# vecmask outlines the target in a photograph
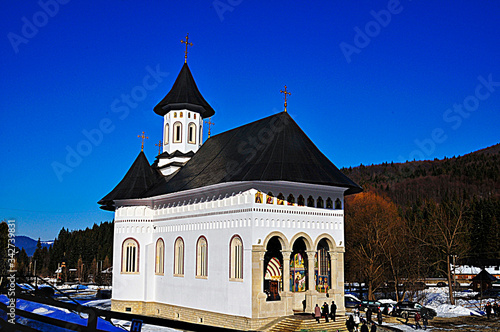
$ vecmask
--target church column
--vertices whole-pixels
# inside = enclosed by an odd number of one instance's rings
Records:
[[[283,290],[281,296],[281,300],[283,301],[284,305],[285,314],[293,314],[293,294],[290,290],[290,258],[292,251],[290,250],[281,250],[283,258],[283,273],[282,277],[283,283]]]
[[[264,292],[264,258],[266,250],[262,245],[253,245],[252,248],[252,298],[254,299],[252,303],[252,311],[254,317],[260,317],[264,311],[263,304],[265,304],[267,296]]]
[[[331,262],[332,289],[329,291],[330,295],[335,301],[337,305],[339,314],[343,314],[345,312],[344,299],[344,255],[345,249],[341,247],[337,247],[329,251]]]
[[[314,265],[316,250],[306,250],[307,255],[308,265],[307,269],[308,281],[308,289],[306,293],[306,311],[311,312],[313,311],[315,306],[317,302],[318,293],[316,289],[315,276],[314,269]]]

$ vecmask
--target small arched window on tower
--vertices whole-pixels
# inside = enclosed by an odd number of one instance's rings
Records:
[[[163,275],[164,273],[164,242],[161,238],[157,240],[156,245],[156,254],[155,269],[155,273]]]
[[[184,242],[182,238],[178,237],[175,242],[174,247],[174,276],[180,276],[180,277],[184,276]]]
[[[307,200],[307,206],[310,207],[314,207],[314,198],[310,195]]]
[[[165,124],[164,137],[164,145],[167,145],[169,142],[169,124],[167,124],[169,123]]]
[[[331,198],[329,196],[326,201],[326,208],[329,209],[333,209],[333,202]]]
[[[298,203],[298,206],[304,206],[305,204],[305,200],[303,196],[301,195],[299,195],[297,203]]]
[[[243,280],[243,244],[241,239],[238,235],[234,235],[230,242],[230,280]]]
[[[316,203],[316,207],[319,208],[324,208],[324,202],[321,196],[319,196]]]
[[[137,242],[135,239],[129,238],[124,241],[122,247],[122,273],[139,273],[139,247]]]
[[[195,124],[191,122],[188,127],[188,143],[191,144],[196,144],[196,126]]]
[[[289,194],[287,198],[288,205],[289,205],[293,206],[295,203],[295,199],[293,194]]]
[[[335,201],[335,209],[342,209],[342,203],[340,199],[338,197]]]
[[[199,277],[207,277],[208,275],[208,249],[207,251],[208,246],[207,241],[205,237],[202,236],[198,239],[196,251],[197,252],[196,261],[196,276]]]
[[[182,141],[182,124],[179,122],[175,122],[173,126],[173,143],[181,143]]]

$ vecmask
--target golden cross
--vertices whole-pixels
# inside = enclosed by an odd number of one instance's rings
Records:
[[[208,138],[210,138],[211,134],[211,126],[214,125],[215,125],[215,123],[211,121],[211,116],[208,121],[205,121],[206,124],[208,124]]]
[[[185,38],[185,40],[181,40],[181,44],[182,43],[186,44],[185,57],[185,63],[187,63],[188,46],[193,46],[193,44],[189,42],[188,41],[188,34],[189,36],[188,32]]]
[[[284,89],[285,90],[279,90],[281,91],[279,92],[284,94],[284,111],[287,112],[287,95],[291,95],[291,93],[287,91],[287,87],[285,84]]]
[[[154,145],[159,147],[159,149],[158,155],[160,155],[161,154],[162,140],[159,140],[158,144],[156,144]]]
[[[144,147],[144,141],[145,139],[149,139],[149,137],[145,136],[145,134],[143,130],[142,135],[138,135],[138,138],[141,138],[141,151],[143,151]]]

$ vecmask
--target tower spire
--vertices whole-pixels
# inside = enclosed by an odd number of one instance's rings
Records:
[[[287,112],[287,95],[291,95],[291,93],[287,91],[287,87],[285,84],[284,89],[285,90],[279,90],[281,91],[279,92],[284,94],[284,112]]]
[[[143,151],[144,147],[144,141],[145,139],[149,139],[149,137],[145,136],[145,132],[143,130],[142,135],[138,135],[138,138],[141,138],[141,152]]]
[[[193,44],[187,40],[189,40],[188,34],[189,36],[189,34],[188,32],[185,38],[185,40],[181,40],[181,43],[184,43],[186,45],[185,56],[185,63],[187,63],[188,46],[193,46]]]

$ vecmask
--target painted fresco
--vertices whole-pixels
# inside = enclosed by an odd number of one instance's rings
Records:
[[[316,290],[321,293],[327,293],[331,286],[331,275],[330,260],[325,250],[322,249],[315,254],[315,280]],[[324,264],[320,270],[319,265],[318,258],[318,252],[322,260],[321,264]]]
[[[262,203],[263,199],[263,194],[261,192],[257,192],[255,195],[255,203]]]
[[[264,291],[267,295],[266,301],[276,301],[281,299],[279,293],[282,289],[282,267],[280,261],[277,257],[272,257],[268,263],[266,269],[264,285]]]
[[[306,271],[304,261],[304,259],[300,253],[294,255],[292,260],[290,260],[290,291],[295,292],[306,292]]]

